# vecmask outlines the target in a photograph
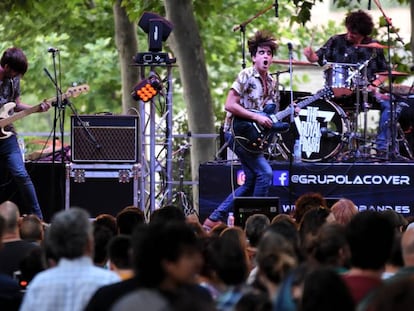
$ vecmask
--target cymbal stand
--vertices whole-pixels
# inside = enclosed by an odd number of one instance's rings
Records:
[[[392,72],[391,47],[391,29],[396,36],[397,36],[396,40],[400,42],[404,45],[404,42],[392,24],[392,20],[387,16],[380,3],[379,0],[374,0],[375,4],[381,12],[386,22],[387,30],[387,45],[389,53],[388,54],[388,77],[389,91],[390,97],[389,101],[391,112],[390,120],[391,122],[390,126],[391,138],[391,151],[388,147],[387,160],[395,160],[402,157],[399,155],[399,151],[397,151],[397,114],[396,109],[397,103],[394,98],[393,92],[392,79]]]
[[[368,110],[369,106],[368,99],[368,88],[367,67],[369,60],[365,65],[363,71],[364,72],[363,77],[362,84],[362,106],[364,119],[363,130],[363,146],[362,150],[365,157],[369,157],[369,153],[368,152],[366,143],[367,141],[367,137],[368,117]]]
[[[369,62],[372,58],[371,58],[358,65],[354,72],[348,78],[347,82],[354,78],[355,84],[356,95],[355,110],[355,114],[353,119],[351,123],[351,134],[353,131],[353,135],[349,135],[349,149],[356,159],[359,158],[365,158],[369,157],[369,152],[368,154],[366,145],[367,137],[367,122],[368,118],[367,115],[369,106],[368,102],[367,77],[367,67]],[[362,90],[362,112],[364,113],[363,128],[363,134],[362,139],[358,136],[359,126],[359,116],[361,112],[361,92]],[[362,140],[362,150],[360,150],[360,144]],[[361,75],[361,71],[363,71],[363,75]]]

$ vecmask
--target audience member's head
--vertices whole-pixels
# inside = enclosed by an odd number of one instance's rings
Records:
[[[284,219],[279,219],[279,220],[269,225],[266,231],[270,231],[276,233],[277,233],[284,237],[287,241],[291,243],[294,249],[298,259],[301,261],[303,256],[301,251],[300,248],[299,233],[298,232],[296,223],[291,221],[292,220]]]
[[[108,257],[108,246],[109,242],[115,234],[107,225],[94,222],[93,225],[94,250],[93,255],[93,261],[95,265],[104,267],[106,265]]]
[[[351,266],[365,270],[372,270],[377,271],[383,269],[390,254],[394,238],[395,230],[390,221],[383,215],[379,212],[373,211],[363,211],[355,215],[351,220],[346,228],[346,234],[351,253]]]
[[[186,218],[184,213],[181,209],[176,206],[172,205],[166,205],[156,210],[151,214],[150,218],[150,222],[153,223],[166,223],[172,221],[172,220],[185,222]]]
[[[114,233],[112,234],[116,235],[118,232],[117,221],[115,217],[109,214],[101,214],[97,216],[94,221],[94,224],[99,225],[105,226],[106,227]]]
[[[302,194],[295,202],[295,209],[293,213],[293,217],[296,221],[297,224],[300,224],[305,213],[311,209],[316,208],[322,207],[326,208],[327,207],[327,203],[325,198],[319,193],[311,192],[307,192],[309,193]]]
[[[271,224],[273,224],[282,221],[286,221],[290,222],[296,226],[297,224],[295,220],[291,215],[287,214],[279,214],[275,216],[274,216],[272,220],[271,219]]]
[[[355,309],[354,301],[345,283],[336,271],[326,268],[320,268],[309,272],[305,278],[302,299],[299,308],[300,311],[333,311],[331,310],[340,311],[351,311]]]
[[[321,266],[336,268],[349,266],[350,253],[349,248],[346,237],[345,226],[338,223],[325,223],[320,229],[316,237],[312,250],[312,256]]]
[[[272,303],[269,297],[266,293],[252,291],[245,293],[239,300],[234,307],[234,311],[269,311],[273,310],[272,305]]]
[[[261,237],[263,233],[270,223],[269,219],[266,215],[262,214],[255,214],[248,217],[245,224],[245,230],[246,236],[250,246],[255,247],[257,246]]]
[[[134,206],[128,206],[123,209],[117,214],[116,218],[118,229],[119,234],[124,234],[131,235],[133,231],[133,230],[137,224],[141,224],[145,222],[145,216],[143,212],[138,208]]]
[[[305,254],[309,254],[312,250],[313,243],[322,225],[326,223],[330,223],[334,221],[334,217],[328,208],[320,207],[308,210],[304,215],[301,222],[299,226],[299,231],[301,247]]]
[[[211,263],[219,278],[225,285],[240,285],[245,282],[249,272],[249,265],[246,253],[245,245],[241,242],[237,232],[232,228],[228,228],[223,231],[218,239],[214,240],[213,241],[211,246],[213,249],[212,253],[215,254],[214,259],[212,259]]]
[[[20,238],[18,224],[20,216],[19,210],[16,204],[10,201],[6,201],[1,204],[0,205],[0,215],[4,217],[5,222],[5,226],[3,236],[3,238]]]
[[[21,239],[33,242],[37,242],[39,243],[43,240],[44,234],[44,230],[42,222],[39,218],[39,217],[33,214],[30,214],[25,216],[21,218],[19,228]]]
[[[381,311],[402,311],[411,310],[414,304],[414,276],[409,277],[401,278],[391,282],[387,282],[383,287],[379,288],[371,302],[366,310]]]
[[[193,229],[196,234],[199,238],[206,237],[208,234],[204,228],[203,227],[199,220],[199,216],[194,213],[193,213],[186,216],[186,221]]]
[[[404,266],[404,262],[402,252],[402,247],[401,243],[402,237],[402,233],[398,231],[395,234],[391,251],[390,255],[386,263],[386,272],[390,272],[391,274],[392,275]]]
[[[212,237],[219,237],[222,232],[229,227],[227,225],[223,223],[219,223],[211,229],[208,233],[209,236]]]
[[[259,243],[256,258],[259,270],[259,277],[263,282],[263,277],[268,282],[279,285],[286,276],[297,264],[297,259],[295,251],[291,243],[290,243],[281,235],[272,231],[267,230],[263,235]]]
[[[20,263],[20,273],[21,271],[20,281],[25,284],[29,284],[32,279],[40,272],[45,270],[47,267],[46,261],[43,249],[39,247],[40,248],[35,248],[31,250],[28,254]]]
[[[358,209],[354,203],[354,202],[348,199],[344,198],[342,198],[333,204],[331,208],[331,211],[335,217],[336,222],[337,222],[344,225],[348,224],[352,217],[358,213]]]
[[[131,237],[128,235],[119,235],[112,237],[108,245],[108,250],[109,268],[114,271],[118,273],[122,279],[130,278],[132,275],[131,250]]]
[[[145,287],[173,290],[182,285],[195,282],[197,274],[201,266],[201,261],[200,244],[195,234],[190,226],[183,221],[173,220],[169,222],[151,223],[148,225],[140,225],[135,228],[132,238],[133,256],[133,265],[137,276],[141,284]]]
[[[394,227],[397,232],[402,232],[405,227],[408,223],[408,221],[402,215],[392,210],[389,209],[382,212],[383,215],[388,218],[393,225]]]
[[[414,265],[414,228],[409,228],[404,232],[402,236],[401,243],[402,255],[404,263],[404,266],[409,267],[413,267]]]
[[[65,258],[69,259],[73,259],[81,257],[85,255],[92,256],[93,250],[93,227],[90,221],[88,212],[80,208],[75,207],[58,212],[53,217],[50,226],[46,232],[45,241],[49,246],[51,251],[57,259]]]
[[[6,223],[4,218],[0,213],[0,251],[3,246],[3,239],[2,239],[4,231],[5,231],[5,227]]]

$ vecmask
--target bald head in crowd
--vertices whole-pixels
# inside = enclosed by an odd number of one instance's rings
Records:
[[[5,223],[4,234],[3,238],[10,238],[11,236],[16,237],[20,237],[19,232],[18,223],[20,216],[19,210],[16,204],[10,201],[6,201],[1,204],[0,205],[0,215],[5,219]]]

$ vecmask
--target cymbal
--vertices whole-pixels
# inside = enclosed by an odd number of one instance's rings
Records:
[[[382,45],[376,42],[371,42],[373,43],[363,44],[359,44],[355,45],[358,47],[373,48],[382,49],[386,49],[389,47],[385,45]],[[392,49],[392,46],[391,47]]]
[[[395,70],[391,71],[391,75],[394,77],[402,76],[406,76],[410,75],[408,73],[395,71],[393,71]],[[388,71],[383,71],[385,72],[377,72],[376,74],[384,76],[387,76],[389,74]]]
[[[292,65],[303,66],[317,66],[316,64],[308,62],[309,61],[304,61],[292,60]],[[277,64],[288,65],[290,64],[290,60],[281,60],[273,59],[272,62],[273,64]]]

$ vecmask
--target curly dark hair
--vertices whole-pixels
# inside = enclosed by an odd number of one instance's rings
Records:
[[[272,55],[274,55],[278,47],[276,40],[271,33],[265,30],[261,30],[263,31],[257,31],[254,36],[248,39],[248,46],[250,54],[252,57],[256,55],[258,47],[261,47],[266,46],[270,48],[272,52]]]
[[[374,26],[374,24],[370,15],[365,12],[361,10],[357,10],[359,11],[352,12],[348,14],[345,20],[345,25],[348,30],[352,32],[357,33],[363,36],[368,36],[372,33]]]

